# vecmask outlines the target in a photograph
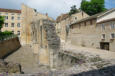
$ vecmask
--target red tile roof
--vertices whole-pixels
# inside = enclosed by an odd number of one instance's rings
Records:
[[[15,13],[21,13],[21,10],[12,9],[8,9],[0,8],[0,12],[4,12]]]

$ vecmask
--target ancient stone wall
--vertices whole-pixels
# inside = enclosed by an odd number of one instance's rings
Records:
[[[3,58],[9,54],[15,51],[19,48],[21,47],[18,37],[14,38],[0,42],[0,58]]]
[[[54,20],[51,18],[47,16],[49,15],[43,14],[42,14],[38,12],[33,8],[30,8],[29,6],[22,4],[21,14],[22,18],[22,20],[21,21],[23,26],[22,27],[21,40],[21,44],[23,45],[27,44],[31,44],[32,42],[31,41],[32,39],[31,30],[32,32],[31,27],[31,23],[41,19],[45,19]]]
[[[40,20],[33,21],[31,26],[32,32],[31,30],[32,38],[32,46],[36,54],[39,54],[39,63],[41,64],[50,65],[52,67],[57,65],[57,62],[54,60],[59,60],[55,58],[58,58],[58,53],[60,46],[60,38],[57,36],[55,28],[55,23],[53,21],[46,19],[42,19]]]
[[[50,49],[48,49],[50,53],[50,64],[51,68],[56,68],[58,64],[58,55],[60,48],[60,39],[56,33],[55,25],[54,22],[47,20],[43,20],[43,24],[45,24],[43,26],[45,30],[46,34],[46,39],[48,42],[48,48]]]

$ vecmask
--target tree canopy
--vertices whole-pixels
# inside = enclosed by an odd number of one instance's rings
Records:
[[[1,29],[4,23],[4,17],[2,16],[0,16],[0,32],[1,30]]]
[[[70,10],[69,15],[70,15],[74,14],[78,12],[78,8],[77,10],[76,5],[73,5]]]
[[[87,13],[87,14],[92,15],[105,11],[106,9],[104,5],[105,1],[103,0],[92,0],[90,1],[82,0],[80,9]]]

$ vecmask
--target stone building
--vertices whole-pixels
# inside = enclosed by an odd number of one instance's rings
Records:
[[[22,4],[21,6],[21,10],[11,9],[6,9],[0,8],[0,14],[1,16],[5,16],[5,22],[3,26],[2,31],[11,31],[15,34],[17,34],[20,38],[21,43],[22,45],[27,44],[31,44],[31,23],[33,20],[40,19],[45,19],[54,20],[52,18],[48,17],[48,14],[42,14],[36,11],[38,10],[31,8],[26,5]]]
[[[20,38],[21,34],[22,27],[21,18],[21,10],[10,9],[6,9],[0,8],[0,15],[5,17],[4,25],[3,26],[2,31],[11,31],[15,34],[17,34]]]
[[[62,42],[65,42],[67,38],[67,35],[69,30],[67,29],[69,29],[69,25],[75,22],[76,21],[80,20],[89,16],[90,15],[88,15],[84,12],[82,11],[80,11],[70,16],[67,12],[67,14],[63,14],[56,19],[56,28],[57,32],[60,37]]]
[[[71,42],[73,45],[86,47],[102,49],[113,51],[115,51],[115,46],[114,48],[115,43],[114,38],[115,40],[115,8],[114,8],[112,9],[111,9],[107,11],[101,13],[88,17],[81,20],[79,20],[72,24],[70,26],[71,29],[70,30],[69,39],[70,37]]]

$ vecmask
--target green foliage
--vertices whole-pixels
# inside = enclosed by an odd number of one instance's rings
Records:
[[[14,36],[14,34],[12,32],[8,31],[3,31],[5,32],[0,32],[0,41],[10,37]]]
[[[92,15],[105,11],[106,9],[104,5],[105,1],[103,0],[92,0],[90,1],[82,0],[81,4],[81,8],[80,6],[81,10],[82,10],[87,13],[87,14]]]
[[[14,34],[10,31],[5,31],[1,33],[4,35],[10,35]]]
[[[70,15],[74,14],[78,12],[78,8],[77,10],[76,5],[73,5],[71,8],[70,13],[69,11],[69,15]]]
[[[1,30],[1,29],[4,23],[4,17],[2,16],[0,16],[0,32]]]
[[[0,36],[7,36],[12,35],[14,34],[10,31],[3,31],[5,32],[0,32]]]

